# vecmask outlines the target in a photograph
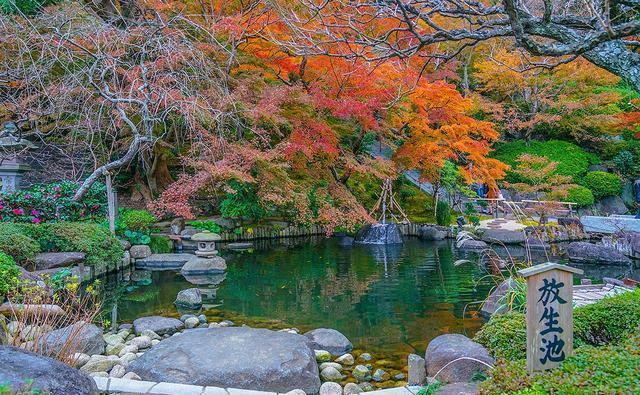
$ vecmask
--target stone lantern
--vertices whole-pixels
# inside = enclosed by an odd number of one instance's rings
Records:
[[[0,132],[0,167],[1,193],[8,193],[13,192],[20,188],[20,182],[24,173],[31,169],[29,166],[21,162],[18,157],[20,153],[28,149],[38,148],[29,141],[16,136],[18,129],[14,123],[10,122],[6,122]]]
[[[220,236],[207,230],[205,230],[192,236],[190,240],[197,242],[197,247],[198,249],[195,253],[196,255],[201,257],[208,258],[213,257],[217,255],[217,251],[215,248],[215,242],[221,240]]]

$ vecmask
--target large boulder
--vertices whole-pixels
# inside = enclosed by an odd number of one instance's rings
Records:
[[[448,232],[446,228],[432,225],[423,225],[419,230],[419,237],[424,240],[432,241],[443,240],[447,237]]]
[[[152,251],[148,245],[133,245],[129,250],[131,258],[136,259],[142,259],[147,258],[152,255]]]
[[[446,334],[437,337],[430,342],[427,348],[425,355],[427,374],[430,377],[434,377],[437,373],[436,379],[441,382],[447,382],[451,383],[462,382],[470,382],[476,373],[486,371],[488,367],[486,364],[492,366],[495,362],[486,349],[481,345],[460,334]]]
[[[66,267],[78,264],[85,260],[86,254],[82,252],[47,252],[37,254],[35,258],[35,270],[41,270]]]
[[[161,336],[166,334],[170,335],[184,329],[184,323],[178,319],[158,316],[148,316],[139,318],[133,321],[133,326],[135,333],[139,335],[146,330],[152,331]]]
[[[178,293],[174,304],[179,307],[196,310],[202,308],[202,296],[200,290],[197,288],[191,288],[182,290]]]
[[[481,240],[488,243],[511,244],[521,244],[525,242],[526,236],[523,231],[519,231],[503,229],[487,229],[482,232],[481,236]]]
[[[225,261],[222,257],[216,256],[209,258],[195,257],[186,262],[182,267],[181,272],[184,276],[196,276],[217,274],[224,273],[227,268]]]
[[[355,243],[360,244],[379,244],[383,245],[388,244],[399,244],[403,243],[402,235],[397,224],[384,224],[376,223],[378,224],[366,225],[356,234]]]
[[[314,353],[310,347],[308,339],[300,335],[246,327],[227,327],[225,328],[194,329],[162,341],[129,365],[128,370],[138,374],[143,380],[168,382],[278,392],[282,393],[296,389],[301,389],[308,393],[317,393],[321,385]]]
[[[488,244],[484,241],[480,240],[467,239],[456,245],[458,249],[467,250],[483,250],[488,248]]]
[[[611,215],[620,215],[628,213],[628,209],[625,204],[623,200],[620,196],[608,196],[597,202],[596,205],[597,210],[606,216]]]
[[[139,269],[164,270],[172,270],[181,268],[191,259],[196,256],[192,254],[163,253],[161,254],[152,254],[142,259],[137,259],[134,266]]]
[[[605,263],[617,265],[627,265],[631,263],[630,259],[622,253],[613,248],[586,242],[571,242],[566,249],[566,253],[571,261],[580,262]]]
[[[63,328],[48,333],[41,341],[42,346],[44,350],[49,353],[56,353],[65,352],[82,353],[90,355],[104,353],[106,344],[103,338],[103,333],[102,329],[93,324],[81,321]]]
[[[56,360],[14,347],[0,346],[0,383],[10,385],[12,389],[11,393],[23,393],[18,391],[29,380],[33,382],[27,393],[34,393],[39,390],[39,393],[47,393],[53,395],[91,395],[99,393],[95,383],[90,377],[71,367]]]
[[[335,356],[341,356],[351,351],[353,347],[351,342],[341,333],[337,330],[324,328],[320,328],[308,332],[303,335],[310,340],[311,347],[315,350],[325,350]]]

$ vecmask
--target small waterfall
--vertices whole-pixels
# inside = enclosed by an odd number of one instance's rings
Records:
[[[396,224],[391,224],[387,223],[385,224],[377,223],[375,224],[366,226],[361,229],[356,236],[355,243],[362,244],[374,244],[378,245],[393,244],[399,244],[403,243],[402,235],[399,228]]]

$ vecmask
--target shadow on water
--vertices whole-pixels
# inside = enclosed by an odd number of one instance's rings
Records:
[[[334,328],[345,334],[358,349],[377,354],[403,356],[410,352],[423,353],[429,340],[443,333],[463,333],[471,337],[484,323],[477,311],[479,305],[470,303],[485,299],[493,284],[480,265],[468,264],[454,267],[456,259],[473,258],[473,254],[456,251],[451,241],[429,242],[411,239],[400,245],[356,245],[342,248],[336,239],[308,237],[256,243],[252,249],[244,251],[221,250],[221,255],[227,260],[228,270],[225,275],[212,278],[185,279],[180,273],[173,271],[133,273],[131,277],[110,278],[106,282],[109,299],[107,305],[117,300],[120,321],[130,322],[137,317],[154,314],[179,316],[173,303],[178,291],[196,286],[205,292],[205,314],[212,319],[230,319],[237,323],[274,328],[297,327],[302,331],[322,327]]]

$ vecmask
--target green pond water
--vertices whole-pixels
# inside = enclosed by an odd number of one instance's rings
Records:
[[[390,358],[404,365],[408,353],[423,354],[429,341],[440,334],[457,332],[472,337],[485,322],[478,312],[478,302],[486,298],[493,285],[483,265],[470,263],[454,266],[456,259],[469,258],[477,260],[475,254],[456,251],[451,241],[429,242],[411,239],[397,246],[364,246],[342,247],[335,238],[298,238],[258,244],[255,249],[241,252],[221,249],[221,255],[227,260],[228,270],[218,285],[193,285],[177,271],[139,272],[131,275],[134,281],[113,277],[107,279],[107,310],[117,301],[119,322],[131,322],[137,317],[152,315],[178,316],[186,311],[178,311],[173,303],[178,291],[198,286],[207,295],[204,313],[214,322],[230,318],[235,324],[274,328],[296,327],[302,331],[323,327],[337,329],[351,340],[357,352],[367,351],[378,358]]]

